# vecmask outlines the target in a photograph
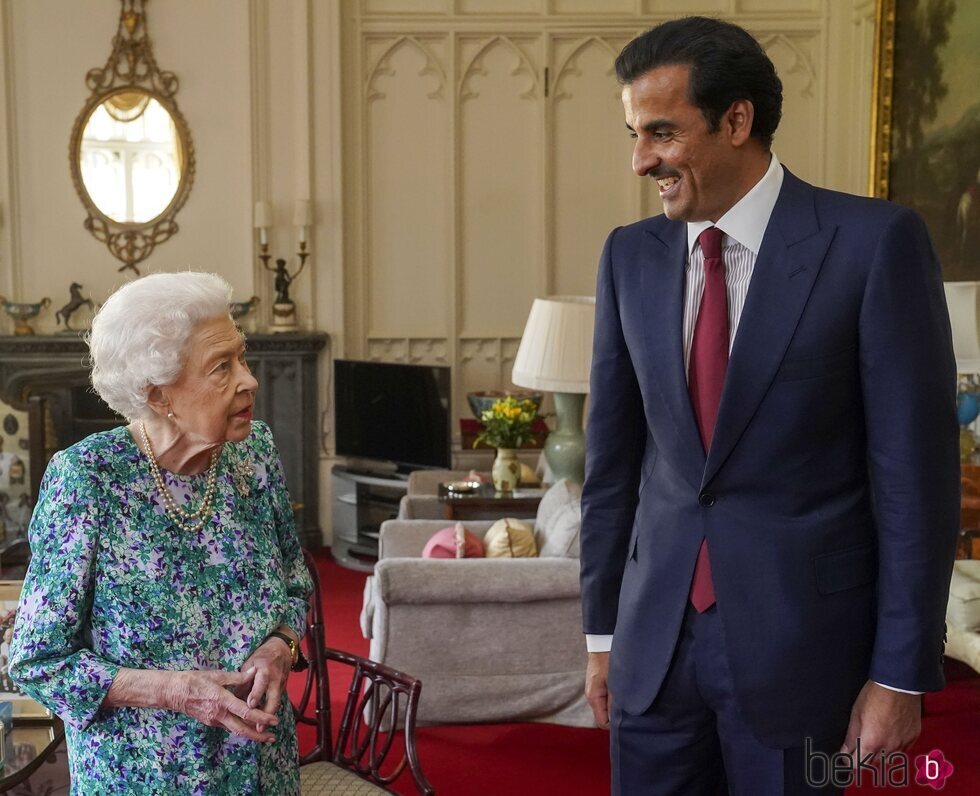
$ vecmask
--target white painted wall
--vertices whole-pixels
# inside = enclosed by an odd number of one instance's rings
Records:
[[[629,170],[629,150],[610,61],[628,37],[675,13],[716,13],[744,24],[759,37],[779,69],[786,88],[785,115],[775,146],[782,160],[800,176],[831,187],[863,193],[866,186],[874,0],[167,0],[147,3],[149,29],[159,65],[180,77],[178,102],[192,133],[198,164],[194,187],[178,219],[181,231],[144,262],[143,272],[195,267],[225,275],[240,297],[261,296],[259,326],[269,321],[272,276],[261,271],[250,217],[257,198],[274,202],[276,219],[270,246],[274,257],[296,251],[291,203],[310,198],[317,208],[310,264],[293,291],[303,326],[331,333],[333,352],[347,356],[453,364],[457,414],[466,415],[465,392],[504,385],[532,298],[550,292],[591,292],[596,258],[608,228],[657,211],[658,200]],[[50,296],[54,305],[36,324],[40,333],[55,331],[53,311],[68,299],[67,286],[74,279],[98,302],[124,279],[107,250],[81,227],[85,214],[72,186],[66,157],[71,126],[87,95],[85,71],[105,63],[120,12],[117,0],[0,0],[0,293],[21,301]],[[328,354],[323,361],[321,391],[323,458],[322,525],[329,532],[330,411]],[[544,68],[549,68],[549,95],[544,94]],[[4,316],[0,334],[13,329]]]

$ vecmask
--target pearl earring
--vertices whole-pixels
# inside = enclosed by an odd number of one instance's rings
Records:
[[[175,416],[172,410],[168,411],[167,417],[172,420]]]

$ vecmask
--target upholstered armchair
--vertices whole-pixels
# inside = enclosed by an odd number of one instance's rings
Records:
[[[959,560],[954,563],[947,609],[947,630],[946,655],[964,662],[980,673],[980,560]]]
[[[545,494],[533,525],[540,556],[535,558],[422,558],[422,552],[431,537],[449,524],[446,520],[391,520],[381,525],[379,560],[365,590],[362,630],[370,640],[370,658],[393,668],[410,671],[425,683],[426,697],[419,707],[420,724],[510,721],[541,721],[577,726],[595,726],[583,694],[587,652],[581,628],[578,546],[580,519],[580,487],[561,481]],[[465,528],[482,539],[492,522],[464,522]]]

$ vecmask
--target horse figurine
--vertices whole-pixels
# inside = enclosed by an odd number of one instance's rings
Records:
[[[76,331],[70,324],[70,319],[71,315],[84,305],[88,306],[90,310],[94,311],[94,305],[91,299],[85,298],[81,295],[82,285],[74,281],[70,286],[70,293],[71,297],[69,302],[56,312],[56,322],[60,324],[63,319],[65,327],[65,331]]]

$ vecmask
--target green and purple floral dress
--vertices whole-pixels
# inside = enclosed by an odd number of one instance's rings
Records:
[[[93,435],[55,456],[47,469],[30,528],[32,558],[21,597],[11,651],[11,675],[24,691],[62,717],[66,724],[73,794],[193,794],[198,795],[299,794],[295,722],[288,700],[284,699],[273,744],[260,744],[165,709],[100,707],[118,668],[236,671],[279,623],[303,633],[311,584],[297,538],[280,458],[267,425],[256,421],[246,441],[225,445],[218,463],[217,489],[211,520],[196,534],[179,530],[166,515],[147,461],[124,427]],[[207,475],[179,476],[164,471],[165,481],[178,502],[200,505]]]

